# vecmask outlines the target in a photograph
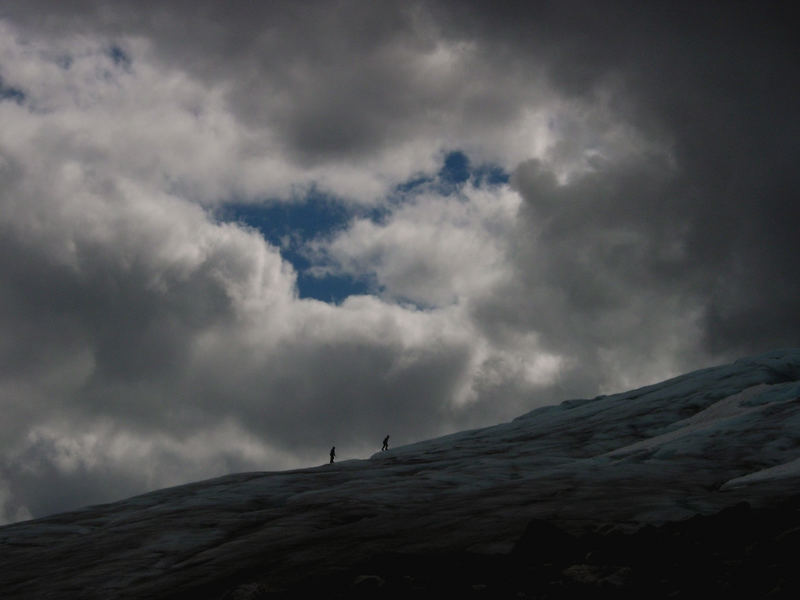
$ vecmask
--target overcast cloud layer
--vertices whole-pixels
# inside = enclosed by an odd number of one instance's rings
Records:
[[[505,420],[540,405],[574,397],[624,390],[690,369],[781,346],[797,345],[800,338],[800,276],[796,273],[800,121],[796,114],[798,47],[788,17],[775,7],[687,3],[538,3],[526,9],[494,3],[245,2],[26,2],[0,4],[0,490],[0,523],[13,521],[237,470],[279,469],[321,463],[334,443],[340,459],[367,456],[388,432],[396,444]],[[298,295],[296,267],[254,227],[219,220],[227,204],[302,203],[311,191],[341,205],[352,215],[346,225],[299,242],[315,276],[348,276],[367,283],[371,292],[334,305]],[[466,154],[473,169],[456,179],[439,172],[449,152]],[[484,177],[487,168],[511,174],[509,182]]]

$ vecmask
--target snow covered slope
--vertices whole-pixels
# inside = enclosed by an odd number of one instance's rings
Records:
[[[371,458],[288,472],[238,474],[163,490],[122,501],[0,528],[0,595],[4,598],[218,598],[253,581],[280,589],[308,576],[347,566],[386,551],[414,553],[461,550],[490,553],[509,552],[532,518],[544,518],[576,530],[605,522],[623,528],[711,513],[746,498],[757,507],[795,494],[800,478],[800,350],[783,350],[696,372],[634,391],[537,409],[506,424],[463,432],[375,454]]]

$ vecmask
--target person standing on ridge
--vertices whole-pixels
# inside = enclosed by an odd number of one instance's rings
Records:
[[[335,446],[333,446],[330,451],[330,464],[332,464],[334,463],[335,453]]]
[[[387,451],[388,449],[388,443],[390,436],[388,435],[384,438],[383,443],[381,450],[383,451]]]

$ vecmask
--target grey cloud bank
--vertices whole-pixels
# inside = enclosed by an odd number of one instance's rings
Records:
[[[0,7],[0,82],[13,93],[0,96],[0,401],[0,518],[11,521],[235,470],[285,468],[322,462],[334,442],[342,457],[366,455],[389,432],[398,443],[507,419],[535,406],[573,397],[634,387],[706,363],[798,343],[800,280],[795,272],[798,123],[794,113],[797,43],[780,8],[672,3],[666,8],[627,3],[542,3],[530,8],[462,3],[160,3],[26,2]],[[372,278],[375,292],[333,305],[297,297],[295,269],[256,230],[212,219],[213,209],[230,201],[297,202],[314,188],[346,205],[379,208],[382,219],[353,218],[346,229],[312,240],[306,249],[316,270]],[[398,194],[397,185],[437,170],[453,148],[513,173],[510,185],[467,182],[448,192],[429,184]]]

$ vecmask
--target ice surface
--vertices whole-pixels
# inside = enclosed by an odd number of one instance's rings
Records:
[[[156,598],[209,591],[227,581],[258,581],[277,585],[304,577],[310,569],[334,568],[385,551],[405,552],[456,549],[493,552],[510,550],[531,518],[550,518],[577,529],[602,521],[637,524],[683,518],[721,508],[742,499],[763,503],[780,494],[793,494],[800,471],[800,350],[784,350],[689,374],[627,393],[571,401],[532,411],[508,423],[459,433],[377,453],[369,458],[280,473],[241,473],[163,490],[121,501],[0,528],[0,588],[3,598],[73,597],[76,589],[82,598]]]
[[[732,479],[724,484],[722,488],[733,488],[739,486],[754,484],[768,480],[796,478],[800,477],[800,457],[785,463],[763,469],[743,476]]]

